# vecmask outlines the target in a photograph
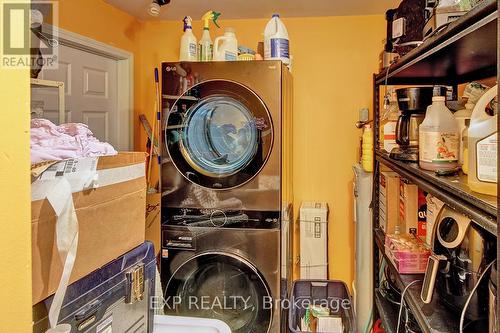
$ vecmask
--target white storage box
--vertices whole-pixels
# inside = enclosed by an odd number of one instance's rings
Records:
[[[328,272],[328,205],[324,202],[305,202],[301,204],[300,213],[300,261],[301,279],[328,279]]]

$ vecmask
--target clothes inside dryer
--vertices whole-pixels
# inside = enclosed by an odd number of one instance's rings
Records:
[[[211,177],[231,176],[249,164],[256,154],[260,138],[260,134],[250,111],[242,104],[232,97],[217,97],[210,97],[193,106],[187,111],[183,126],[184,130],[181,143],[181,150],[185,158],[192,167],[202,174]]]
[[[180,267],[172,276],[167,285],[167,294],[171,303],[166,307],[179,315],[218,319],[223,321],[229,325],[233,333],[244,333],[248,332],[267,333],[272,320],[272,307],[271,296],[267,286],[262,277],[252,265],[241,258],[229,254],[217,253],[207,253],[193,258]]]

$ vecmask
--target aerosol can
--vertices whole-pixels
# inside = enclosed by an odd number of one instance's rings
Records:
[[[184,24],[184,33],[181,38],[180,51],[179,61],[198,61],[197,48],[197,39],[192,30],[192,20],[190,16],[186,16],[183,20]]]
[[[217,22],[218,17],[222,14],[214,11],[209,11],[202,16],[203,23],[204,21],[203,33],[198,45],[198,61],[211,61],[213,57],[213,43],[210,35],[209,26],[211,20],[219,28],[220,28]]]

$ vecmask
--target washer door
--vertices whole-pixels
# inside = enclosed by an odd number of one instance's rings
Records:
[[[228,324],[233,333],[268,333],[272,320],[272,299],[266,282],[253,265],[238,256],[221,253],[207,253],[196,256],[185,263],[174,272],[167,285],[166,292],[166,299],[172,302],[167,307],[179,315],[184,316],[218,319]]]
[[[221,80],[212,80],[197,84],[183,94],[174,104],[171,109],[167,120],[166,135],[166,145],[172,161],[182,175],[195,184],[212,189],[226,189],[239,186],[247,182],[257,175],[264,165],[271,151],[273,138],[272,123],[268,110],[262,100],[248,88],[233,81]]]

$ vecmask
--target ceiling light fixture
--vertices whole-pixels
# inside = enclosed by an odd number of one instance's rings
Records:
[[[160,15],[160,7],[162,6],[170,3],[170,0],[153,0],[148,9],[148,13],[152,16],[157,17]]]

